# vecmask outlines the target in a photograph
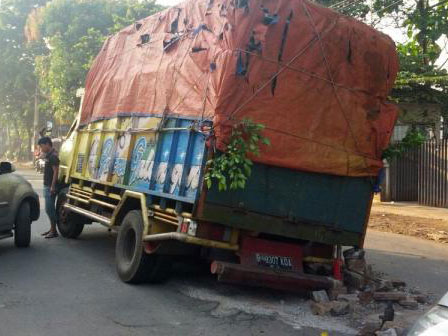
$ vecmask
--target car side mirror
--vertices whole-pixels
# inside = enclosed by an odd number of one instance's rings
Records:
[[[9,162],[0,162],[0,174],[6,174],[11,173],[15,171],[15,167]]]

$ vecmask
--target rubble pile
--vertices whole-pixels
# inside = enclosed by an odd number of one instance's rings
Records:
[[[405,335],[407,329],[429,302],[429,298],[415,289],[412,290],[406,287],[406,283],[400,280],[391,280],[385,279],[374,273],[372,267],[366,263],[364,250],[353,248],[344,252],[343,282],[341,286],[327,291],[323,290],[311,292],[310,308],[313,314],[324,316],[346,316],[353,322],[359,331],[358,336],[398,336]]]

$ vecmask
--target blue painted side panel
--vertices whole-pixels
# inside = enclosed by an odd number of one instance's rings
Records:
[[[188,129],[194,121],[186,119],[178,119],[174,118],[167,121],[164,126],[164,130],[158,132],[156,136],[143,133],[136,134],[130,162],[127,171],[116,186],[124,187],[131,190],[142,192],[155,196],[191,203],[195,203],[201,185],[200,180],[205,154],[205,137],[201,133]],[[118,158],[113,159],[118,162]]]

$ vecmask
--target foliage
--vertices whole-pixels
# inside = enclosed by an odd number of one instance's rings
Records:
[[[391,160],[394,157],[398,157],[408,150],[413,149],[418,147],[425,142],[426,138],[422,133],[415,129],[411,129],[405,136],[402,141],[394,144],[390,144],[388,148],[383,152],[383,159]]]
[[[13,151],[16,155],[30,150],[33,139],[33,118],[36,96],[39,102],[39,110],[41,123],[53,118],[62,123],[70,123],[77,111],[79,102],[75,96],[78,88],[84,86],[85,75],[107,36],[138,20],[163,9],[152,0],[0,0],[0,75],[0,137],[7,141],[0,141],[0,152]]]
[[[448,34],[447,16],[448,12],[448,2],[442,1],[430,4],[428,0],[416,0],[399,2],[395,7],[386,8],[382,15],[394,15],[401,18],[399,26],[406,30],[408,40],[404,43],[397,45],[400,59],[400,68],[393,96],[397,102],[432,103],[441,104],[445,116],[448,109],[448,101],[445,97],[448,90],[447,81],[447,72],[442,66],[438,66],[437,62],[442,54],[442,50],[438,43],[439,39]],[[376,8],[380,7],[379,0],[376,0]]]
[[[27,44],[24,38],[23,30],[28,14],[36,6],[42,5],[47,1],[41,0],[1,0],[0,5],[0,41],[1,45],[0,52],[0,123],[2,127],[0,146],[4,147],[9,146],[19,156],[25,156],[25,148],[30,146],[33,127],[33,116],[36,80],[34,73],[34,57],[42,51],[40,44]],[[0,151],[6,151],[6,148],[0,148]]]
[[[41,40],[45,42],[48,47],[48,52],[37,59],[36,64],[36,71],[41,89],[49,99],[56,118],[62,122],[72,120],[77,111],[78,103],[75,95],[78,88],[84,86],[84,82],[87,72],[105,40],[107,36],[140,19],[159,11],[162,7],[155,4],[154,0],[139,1],[135,0],[122,1],[114,0],[92,0],[88,1],[76,0],[52,0],[43,10],[39,11],[39,18],[35,18],[36,14],[30,17],[27,31],[34,32],[38,29],[39,33],[34,33],[33,36],[39,36]],[[31,27],[37,23],[38,27]]]
[[[438,43],[440,38],[448,36],[448,1],[411,0],[407,1],[387,0],[374,0],[370,7],[363,2],[353,1],[327,0],[317,0],[347,15],[353,16],[375,26],[381,21],[384,28],[399,28],[407,34],[407,42],[397,44],[397,49],[400,61],[400,69],[394,90],[391,97],[395,102],[432,103],[441,104],[445,115],[448,116],[448,99],[444,99],[441,94],[446,95],[448,91],[448,74],[444,67],[439,65],[442,50]],[[360,12],[363,3],[367,8]],[[448,60],[442,60],[442,65],[446,64]]]
[[[230,190],[244,189],[247,181],[251,174],[252,162],[249,158],[249,155],[259,156],[260,152],[260,144],[269,145],[271,141],[262,135],[264,125],[255,123],[250,120],[246,119],[241,122],[234,125],[227,149],[226,153],[221,153],[207,162],[208,170],[205,176],[205,180],[209,189],[212,188],[213,180],[217,181],[219,191],[226,191],[229,185]]]

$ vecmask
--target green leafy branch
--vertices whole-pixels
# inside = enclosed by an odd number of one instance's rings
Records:
[[[390,144],[383,153],[383,159],[389,160],[395,157],[400,157],[405,151],[417,148],[424,143],[426,139],[424,135],[420,131],[413,129],[408,132],[402,141],[394,144]]]
[[[205,181],[209,189],[211,188],[214,180],[218,183],[218,191],[224,191],[230,188],[230,190],[245,189],[247,179],[250,177],[253,163],[248,157],[249,154],[259,156],[260,154],[260,145],[270,145],[269,139],[263,136],[264,125],[255,123],[249,119],[245,119],[233,126],[232,133],[226,152],[217,154],[216,156],[207,162],[208,169],[205,177]]]

